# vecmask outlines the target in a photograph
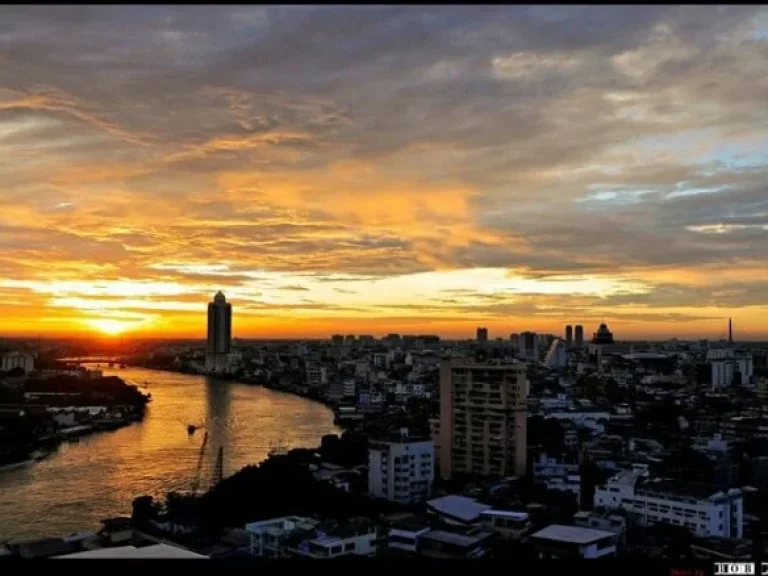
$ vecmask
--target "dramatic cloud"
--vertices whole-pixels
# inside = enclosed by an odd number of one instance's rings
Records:
[[[138,332],[202,335],[205,303],[220,288],[236,306],[236,332],[241,335],[323,335],[332,331],[389,332],[421,328],[467,336],[480,321],[499,335],[526,329],[560,332],[563,323],[608,321],[618,336],[721,335],[724,318],[733,316],[742,336],[765,337],[768,301],[768,12],[760,6],[659,6],[315,7],[7,6],[0,9],[0,293],[7,332],[77,331],[84,327],[132,328]]]

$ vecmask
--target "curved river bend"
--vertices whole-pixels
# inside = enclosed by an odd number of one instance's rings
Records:
[[[261,462],[272,448],[315,447],[324,434],[341,433],[333,423],[333,414],[326,406],[306,399],[256,386],[210,380],[204,377],[141,369],[128,368],[124,370],[105,370],[105,375],[116,375],[143,388],[145,381],[152,398],[143,421],[112,432],[101,432],[80,439],[79,443],[63,443],[51,457],[25,468],[0,472],[0,541],[66,536],[73,533],[98,529],[103,518],[130,514],[132,498],[145,494],[161,496],[170,491],[190,490],[194,481],[204,430],[188,435],[187,424],[205,424],[209,436],[203,460],[200,488],[207,489],[211,483],[219,446],[223,448],[224,475],[230,475],[244,466]]]

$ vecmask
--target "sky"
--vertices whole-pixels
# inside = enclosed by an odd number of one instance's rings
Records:
[[[325,337],[334,333],[434,333],[449,337],[472,337],[477,326],[486,326],[492,339],[527,330],[562,334],[565,324],[583,324],[588,334],[605,321],[618,338],[724,337],[731,316],[737,339],[768,338],[768,9],[760,6],[466,6],[317,6],[2,6],[0,19],[0,333],[13,335],[114,333],[190,337],[205,336],[205,306],[220,289],[233,305],[236,337]]]

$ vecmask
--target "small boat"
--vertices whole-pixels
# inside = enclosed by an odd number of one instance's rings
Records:
[[[195,433],[197,429],[197,427],[191,424],[187,426],[187,431],[189,435],[191,435]]]

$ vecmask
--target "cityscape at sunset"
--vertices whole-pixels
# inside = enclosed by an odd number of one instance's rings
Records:
[[[591,571],[692,576],[768,573],[768,107],[768,8],[756,5],[554,6],[0,5],[0,563],[26,559],[259,559],[352,569],[381,560],[482,560],[536,574],[542,566],[566,573],[584,559]]]
[[[525,330],[560,333],[564,324],[581,323],[590,331],[606,320],[619,338],[725,337],[726,318],[732,317],[741,340],[768,339],[768,107],[768,17],[760,6],[698,8],[662,5],[641,7],[312,7],[6,6],[0,19],[0,310],[4,335],[114,335],[204,337],[206,304],[214,292],[222,289],[237,310],[234,331],[237,338],[326,337],[332,333],[434,333],[449,338],[471,338],[477,325],[487,326],[494,338]]]

